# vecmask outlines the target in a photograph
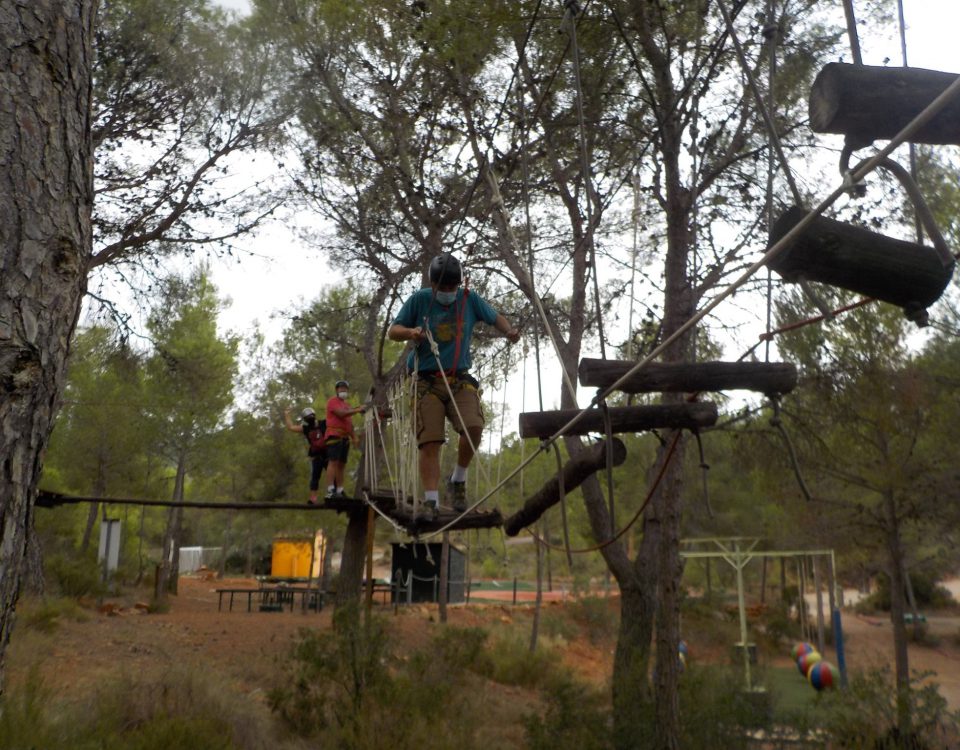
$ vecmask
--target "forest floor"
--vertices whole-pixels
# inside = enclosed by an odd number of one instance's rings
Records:
[[[35,603],[26,602],[23,619],[14,632],[7,658],[7,688],[12,695],[34,672],[60,696],[87,695],[111,680],[154,673],[177,666],[217,675],[226,688],[253,699],[263,711],[264,721],[269,721],[267,695],[288,670],[290,651],[302,628],[330,629],[331,610],[302,613],[298,604],[292,612],[246,612],[246,599],[234,601],[233,611],[219,610],[217,588],[256,587],[256,581],[248,579],[215,580],[205,576],[184,576],[167,613],[146,614],[131,597],[109,601],[104,608],[83,610],[83,617],[60,617],[54,629],[30,626],[30,613]],[[930,638],[925,645],[910,645],[911,669],[931,672],[951,710],[960,710],[960,616],[956,612],[927,613]],[[888,617],[856,615],[849,607],[843,614],[847,669],[859,670],[893,664],[892,628]],[[608,685],[612,668],[615,628],[599,638],[561,638],[563,662],[583,681],[603,689]],[[512,606],[512,590],[499,593],[506,601],[449,606],[449,623],[456,626],[493,628],[509,626],[529,637],[532,614],[531,606]],[[412,650],[427,648],[439,625],[436,605],[413,605],[397,609],[377,603],[373,609],[387,619],[392,636]],[[504,737],[522,738],[522,712],[538,709],[536,693],[506,685],[497,687],[494,701],[512,726]],[[729,641],[710,636],[710,623],[702,623],[685,633],[692,658],[707,663],[730,659]],[[575,605],[569,595],[544,602],[544,617],[554,622]],[[785,647],[783,654],[761,654],[761,666],[791,666]],[[618,604],[613,596],[606,608],[615,620]],[[533,594],[520,591],[518,600],[529,599]],[[832,648],[825,657],[836,664]]]

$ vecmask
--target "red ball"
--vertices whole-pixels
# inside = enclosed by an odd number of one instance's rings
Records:
[[[807,642],[797,642],[791,649],[791,658],[796,661],[802,654],[810,653],[816,650],[813,645]]]

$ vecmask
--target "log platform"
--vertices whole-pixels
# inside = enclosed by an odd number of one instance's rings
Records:
[[[617,388],[625,393],[671,392],[694,393],[745,389],[771,395],[790,393],[796,386],[798,377],[796,365],[789,363],[737,362],[709,361],[693,363],[650,363],[629,378]],[[637,363],[625,361],[583,358],[580,363],[578,372],[581,385],[602,388],[610,387]]]
[[[812,86],[809,99],[810,127],[814,132],[844,134],[855,149],[866,146],[878,139],[890,140],[957,79],[957,74],[918,68],[868,66],[839,63],[829,63],[821,70]],[[960,145],[960,98],[954,98],[929,122],[916,131],[910,140],[914,143]]]
[[[793,243],[770,261],[769,266],[789,282],[807,279],[842,288],[901,307],[909,319],[914,320],[923,316],[925,309],[937,301],[949,283],[955,263],[946,266],[937,251],[931,247],[892,238],[824,217],[818,216]],[[771,247],[809,212],[792,206],[777,219],[770,235]]]
[[[677,404],[628,406],[608,408],[612,433],[637,432],[658,429],[694,429],[712,426],[718,419],[717,405],[708,401]],[[520,413],[519,429],[521,438],[547,438],[553,435],[582,411],[578,409]],[[591,409],[565,434],[582,436],[594,433],[606,433],[602,409]]]

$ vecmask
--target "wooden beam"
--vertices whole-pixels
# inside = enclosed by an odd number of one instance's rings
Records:
[[[678,404],[617,407],[609,408],[612,433],[637,432],[661,428],[666,429],[692,429],[711,426],[716,422],[718,415],[716,404],[708,402],[695,402]],[[533,437],[546,438],[552,436],[579,413],[578,409],[521,413],[519,419],[520,437],[525,438]],[[601,409],[590,409],[565,435],[585,435],[593,433],[605,433],[604,417]]]
[[[892,238],[827,218],[819,215],[790,246],[771,260],[769,266],[789,282],[807,279],[842,288],[900,306],[912,320],[939,298],[950,281],[954,264],[945,267],[935,248]],[[775,223],[770,236],[770,247],[782,237],[809,212],[793,206],[783,213]]]
[[[830,62],[821,70],[813,84],[809,99],[810,126],[815,132],[845,134],[856,148],[868,145],[877,139],[890,140],[957,79],[957,74],[917,68],[869,66]],[[909,139],[915,143],[960,145],[960,100],[955,99],[919,130]]]
[[[744,389],[769,394],[783,394],[791,392],[797,384],[797,367],[791,363],[737,362],[711,361],[694,363],[650,363],[629,378],[617,388],[627,393],[664,392],[711,392]],[[578,374],[581,385],[602,388],[610,387],[634,366],[635,362],[584,358],[580,362]]]
[[[560,501],[560,484],[558,476],[554,476],[544,484],[542,488],[525,501],[521,509],[505,520],[504,528],[508,536],[516,536],[524,528],[534,523],[551,507]],[[580,456],[567,462],[562,470],[564,494],[571,492],[597,471],[607,467],[607,444],[604,440],[594,445]],[[621,440],[614,438],[612,444],[613,466],[619,466],[624,462],[627,454],[625,446]]]

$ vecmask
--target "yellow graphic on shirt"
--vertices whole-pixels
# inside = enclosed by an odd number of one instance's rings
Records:
[[[438,342],[448,342],[454,340],[455,336],[455,325],[451,322],[442,322],[436,324],[435,333],[435,337]]]

